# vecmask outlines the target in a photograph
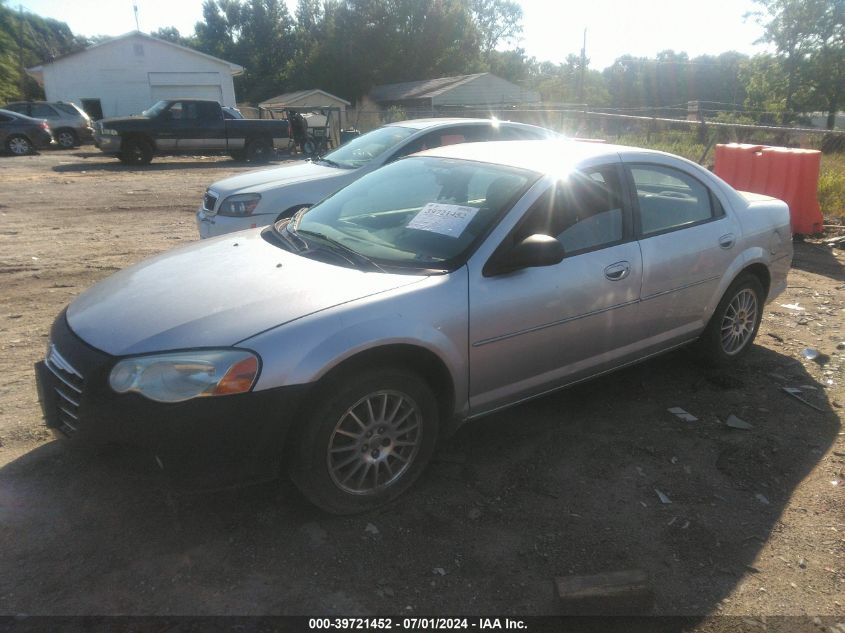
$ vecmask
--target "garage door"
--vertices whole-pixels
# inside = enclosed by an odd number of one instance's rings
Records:
[[[154,85],[150,87],[151,93],[151,102],[154,103],[160,100],[184,98],[203,99],[214,100],[223,103],[221,86],[217,85]]]

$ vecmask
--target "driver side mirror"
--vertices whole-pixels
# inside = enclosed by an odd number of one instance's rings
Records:
[[[542,267],[554,265],[560,263],[564,257],[564,247],[556,238],[542,234],[534,234],[527,237],[512,247],[501,252],[497,252],[484,266],[483,273],[484,277],[490,277],[532,267]]]

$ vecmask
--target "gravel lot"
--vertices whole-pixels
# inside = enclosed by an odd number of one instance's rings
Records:
[[[0,324],[0,470],[0,614],[561,614],[554,590],[554,577],[631,569],[648,571],[655,590],[655,614],[673,614],[795,615],[791,630],[812,630],[812,615],[831,625],[845,621],[845,443],[842,433],[845,351],[836,348],[845,337],[845,280],[841,253],[815,243],[798,243],[788,292],[767,308],[757,345],[745,361],[729,372],[713,373],[680,351],[467,425],[441,448],[434,462],[412,492],[380,512],[345,518],[328,517],[308,506],[286,480],[216,493],[177,495],[126,451],[117,449],[91,454],[52,440],[43,427],[34,386],[33,364],[43,356],[50,323],[75,295],[113,271],[197,237],[193,213],[208,183],[249,168],[223,157],[158,158],[149,168],[129,169],[89,148],[27,157],[0,157]],[[818,411],[779,391],[782,386],[799,387]],[[825,365],[804,359],[800,352],[810,346],[828,356]],[[678,406],[698,417],[698,422],[681,422],[666,410]],[[754,426],[748,431],[723,424],[731,413]],[[657,489],[672,501],[662,504]]]

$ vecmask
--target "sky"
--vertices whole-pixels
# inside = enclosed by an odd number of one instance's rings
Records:
[[[588,0],[519,0],[524,13],[522,38],[515,43],[540,61],[563,62],[568,54],[580,54],[585,27],[587,31],[587,53],[591,68],[600,70],[610,65],[618,57],[625,54],[650,57],[663,50],[685,51],[692,57],[703,54],[716,54],[730,50],[751,54],[766,51],[765,46],[753,44],[762,34],[762,29],[753,18],[744,19],[744,15],[756,7],[752,0]],[[36,14],[66,22],[74,33],[82,35],[119,35],[136,29],[132,0],[7,0],[7,6],[15,9],[19,6]],[[184,35],[191,34],[195,23],[202,18],[202,0],[137,0],[140,31],[148,32],[173,25]],[[292,12],[296,0],[287,0]]]

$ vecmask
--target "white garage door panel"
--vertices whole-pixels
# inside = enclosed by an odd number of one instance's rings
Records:
[[[155,85],[150,87],[151,101],[154,103],[160,100],[169,99],[187,98],[215,100],[222,103],[222,89],[220,85],[211,86],[207,85]]]

